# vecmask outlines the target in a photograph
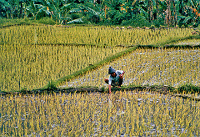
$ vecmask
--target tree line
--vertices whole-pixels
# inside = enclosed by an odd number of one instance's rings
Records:
[[[151,26],[153,25],[157,27],[161,25],[168,26],[177,26],[181,27],[183,26],[187,27],[187,26],[191,25],[195,27],[200,24],[200,4],[199,0],[0,0],[0,18],[15,19],[22,19],[27,18],[35,20],[39,20],[45,17],[45,18],[50,19],[60,24],[70,24],[75,23],[111,25],[119,25],[144,26]]]

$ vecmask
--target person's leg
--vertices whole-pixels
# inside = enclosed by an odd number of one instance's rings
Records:
[[[123,77],[121,78],[119,78],[119,85],[121,88],[121,86],[123,82]]]
[[[109,82],[109,79],[105,79],[105,81],[108,85]]]

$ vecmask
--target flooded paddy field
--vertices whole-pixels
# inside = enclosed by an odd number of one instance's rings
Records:
[[[108,70],[109,66],[111,66],[117,70],[121,70],[125,71],[124,77],[124,81],[123,85],[167,85],[175,87],[190,83],[197,86],[200,86],[200,48],[190,49],[176,49],[174,48],[166,49],[137,49],[132,53],[123,57],[112,62],[108,65],[106,65],[77,78],[62,85],[60,87],[64,88],[67,87],[90,86],[105,87],[107,86],[103,79],[109,77]]]
[[[154,93],[150,91],[138,91],[134,90],[125,92],[117,91],[111,94],[103,93],[86,93],[62,94],[22,95],[0,96],[0,102],[1,106],[0,113],[0,135],[3,136],[75,136],[200,136],[200,102],[190,100],[172,96]]]
[[[200,104],[198,101],[160,94],[149,91],[128,90],[123,92],[121,91],[112,92],[112,94],[102,93],[75,93],[33,94],[21,95],[23,94],[0,95],[0,136],[200,136]],[[161,42],[167,41],[173,37],[183,37],[190,36],[192,29],[157,30],[155,31],[138,29],[132,30],[113,30],[112,28],[100,29],[87,29],[78,27],[68,28],[22,26],[18,27],[13,27],[0,30],[1,39],[0,54],[0,91],[13,91],[25,89],[29,90],[42,87],[52,80],[56,80],[69,75],[125,50],[121,47],[113,47],[117,45],[139,45],[158,44]],[[180,85],[190,83],[200,87],[200,52],[199,48],[189,49],[177,49],[173,48],[169,49],[159,48],[161,49],[138,49],[128,55],[124,55],[123,57],[112,62],[108,65],[103,66],[84,75],[70,81],[66,81],[61,87],[64,88],[86,86],[105,87],[104,78],[108,78],[108,67],[111,66],[117,69],[126,71],[123,85],[169,85],[175,87]],[[89,46],[76,46],[85,44]],[[110,47],[104,47],[105,45]]]

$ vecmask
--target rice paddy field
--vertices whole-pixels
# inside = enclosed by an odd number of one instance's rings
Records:
[[[147,91],[139,91],[116,92],[111,94],[103,93],[63,94],[33,95],[4,96],[0,98],[0,102],[1,106],[0,113],[1,124],[0,133],[1,136],[200,136],[200,102],[193,101],[189,99],[185,99],[168,95],[164,95]]]
[[[66,87],[87,86],[95,86],[100,87],[107,86],[103,79],[109,77],[108,70],[109,66],[111,66],[118,70],[122,70],[125,71],[124,80],[124,85],[155,85],[166,85],[176,87],[189,83],[200,86],[200,48],[194,49],[173,49],[175,48],[167,49],[160,49],[138,49],[130,54],[119,59],[94,71],[89,72],[83,76],[81,76],[71,81],[66,82],[66,83],[60,87]]]
[[[67,75],[69,75],[75,72],[95,63],[104,59],[109,56],[113,55],[118,52],[122,51],[124,48],[119,47],[117,48],[105,48],[89,46],[79,46],[73,45],[75,46],[51,45],[0,45],[0,78],[1,76],[0,83],[0,89],[4,91],[18,90],[23,89],[28,89],[28,90],[40,88],[48,84],[48,82],[52,80],[56,80]]]
[[[196,136],[200,136],[200,102],[196,100],[186,99],[172,96],[169,94],[162,94],[146,89],[141,91],[138,90],[116,91],[110,94],[97,92],[75,93],[23,94],[10,94],[4,95],[0,94],[0,136]],[[24,89],[30,90],[44,87],[51,80],[57,80],[66,76],[72,75],[78,71],[103,61],[117,54],[129,50],[128,46],[132,46],[140,44],[145,45],[155,45],[169,41],[174,38],[176,39],[191,36],[192,28],[164,29],[147,30],[145,29],[118,29],[110,27],[85,27],[75,26],[71,27],[41,26],[33,26],[14,26],[0,29],[0,91],[11,92],[18,91]],[[154,85],[167,85],[175,87],[190,83],[196,86],[200,86],[200,48],[138,48],[125,55],[73,79],[64,81],[59,84],[57,88],[82,87],[87,86],[103,88],[108,86],[104,82],[104,78],[109,78],[108,71],[109,66],[125,71],[123,86]],[[181,42],[198,43],[199,39]],[[198,94],[194,94],[195,98],[200,96]]]
[[[172,44],[179,45],[200,45],[200,39],[192,39],[190,40],[185,40],[174,43]]]
[[[71,74],[79,70],[83,69],[117,53],[125,50],[125,48],[120,47],[116,47],[116,45],[130,46],[140,44],[146,45],[147,44],[157,44],[160,42],[165,42],[173,38],[183,38],[191,35],[192,29],[188,28],[152,30],[140,29],[118,29],[110,27],[66,27],[44,26],[33,26],[14,26],[0,29],[0,78],[0,90],[5,91],[9,91],[25,89],[29,90],[43,87],[48,84],[49,81],[58,79]],[[136,67],[131,65],[126,64],[126,67]],[[133,75],[131,77],[132,81],[134,80]],[[133,70],[137,68],[129,68]]]
[[[63,43],[72,44],[82,44],[106,46],[127,45],[127,46],[134,45],[145,45],[158,44],[170,40],[174,38],[181,38],[192,35],[193,29],[191,28],[179,28],[163,29],[159,30],[159,29],[154,30],[146,29],[118,29],[110,27],[66,27],[46,26],[14,26],[12,27],[0,29],[0,44],[18,44],[22,45],[41,44],[65,44]]]

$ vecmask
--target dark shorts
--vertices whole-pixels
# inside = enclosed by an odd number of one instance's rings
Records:
[[[117,86],[121,86],[123,82],[123,79],[119,79],[119,82],[115,83],[113,82],[110,84],[114,87]],[[108,84],[109,84],[107,80],[106,82]]]

